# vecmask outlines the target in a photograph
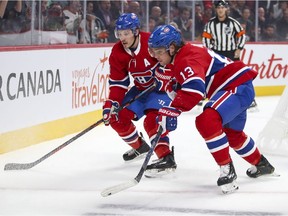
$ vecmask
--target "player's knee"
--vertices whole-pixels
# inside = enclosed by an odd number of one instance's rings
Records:
[[[196,118],[196,127],[199,132],[204,139],[212,138],[213,136],[217,135],[222,132],[222,121],[221,117],[218,112],[213,109],[209,108],[207,108],[197,117]]]
[[[122,109],[118,114],[118,120],[111,123],[110,122],[111,127],[119,133],[122,133],[126,131],[130,128],[132,124],[132,120],[134,117],[134,113],[131,111],[127,109]]]
[[[122,110],[118,113],[119,122],[120,121],[130,121],[134,119],[135,117],[134,111],[133,113],[132,111],[128,109],[124,109]]]
[[[146,112],[146,116],[144,120],[144,128],[150,138],[152,135],[157,133],[158,123],[157,125],[156,120],[158,113],[158,111],[156,110],[149,110]]]

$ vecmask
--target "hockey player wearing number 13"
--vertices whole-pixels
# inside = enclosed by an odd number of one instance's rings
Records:
[[[157,87],[152,91],[139,98],[118,113],[113,110],[119,108],[121,104],[124,104],[144,90],[153,85],[155,81],[154,73],[158,64],[157,59],[151,57],[148,51],[148,40],[151,33],[140,32],[140,23],[138,17],[133,13],[124,13],[116,21],[115,35],[119,40],[113,47],[109,59],[110,68],[109,81],[109,95],[103,106],[103,119],[106,126],[110,125],[118,134],[123,141],[129,145],[132,149],[123,154],[124,161],[131,161],[142,158],[149,151],[150,147],[139,134],[132,120],[138,120],[144,116],[144,128],[147,133],[150,140],[152,141],[156,135],[158,126],[156,119],[159,109],[164,105],[169,105],[171,100],[165,91],[159,92]],[[154,168],[155,174],[164,174],[175,171],[177,166],[174,159],[174,150],[171,151],[169,145],[169,135],[161,137],[155,148],[154,152],[163,163],[156,162],[152,167],[148,165],[147,170]],[[134,79],[134,85],[128,90],[130,86],[130,78]]]
[[[223,193],[228,193],[238,189],[236,181],[237,176],[229,151],[230,147],[242,158],[252,165],[246,173],[249,177],[254,178],[267,174],[273,174],[274,168],[268,161],[259,151],[252,138],[245,134],[243,131],[246,121],[246,113],[249,106],[253,100],[255,95],[252,81],[257,76],[257,72],[246,66],[243,62],[239,61],[235,62],[208,49],[183,42],[180,32],[171,25],[165,25],[157,28],[153,31],[148,41],[150,54],[158,60],[160,64],[172,70],[166,70],[166,76],[176,79],[179,86],[174,94],[172,102],[170,106],[165,106],[159,110],[159,122],[165,130],[171,131],[176,129],[177,125],[177,117],[183,112],[191,110],[205,95],[208,100],[201,114],[195,118],[196,128],[204,139],[209,150],[215,161],[220,167],[220,175],[217,182]],[[173,82],[166,82],[165,91],[171,91]]]

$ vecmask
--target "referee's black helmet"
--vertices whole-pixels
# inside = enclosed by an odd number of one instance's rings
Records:
[[[219,1],[214,1],[214,6],[216,7],[220,6],[224,6],[227,7],[228,6],[228,2],[224,0],[217,0]]]

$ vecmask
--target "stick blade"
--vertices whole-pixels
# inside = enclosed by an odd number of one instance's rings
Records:
[[[130,188],[137,185],[139,182],[136,180],[135,179],[125,182],[122,183],[114,186],[109,187],[105,189],[101,192],[101,196],[104,197],[110,196],[122,191]]]
[[[9,163],[5,165],[4,168],[5,171],[12,170],[26,170],[32,168],[34,165],[34,163],[28,163],[24,164],[18,163]]]

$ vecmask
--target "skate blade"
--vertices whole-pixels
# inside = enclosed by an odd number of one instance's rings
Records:
[[[233,181],[233,182],[223,185],[220,186],[221,189],[223,194],[227,194],[232,193],[239,189],[239,187],[237,183],[235,182],[237,181]]]
[[[272,174],[268,174],[268,176],[274,177],[278,177],[282,176],[278,173],[273,172]]]
[[[273,173],[268,174],[264,174],[257,177],[259,178],[260,176],[260,178],[265,177],[263,178],[268,177],[278,177],[282,176],[278,173],[273,172]]]
[[[269,173],[255,176],[249,176],[248,174],[248,177],[253,178],[258,178],[273,177],[278,177],[282,176],[278,173],[274,172],[273,173]]]
[[[161,170],[157,169],[150,170],[146,170],[144,176],[148,178],[159,178],[175,172],[176,168],[168,168],[163,170],[162,168]]]
[[[260,111],[258,107],[257,106],[255,107],[250,107],[246,110],[250,113],[255,113]]]

